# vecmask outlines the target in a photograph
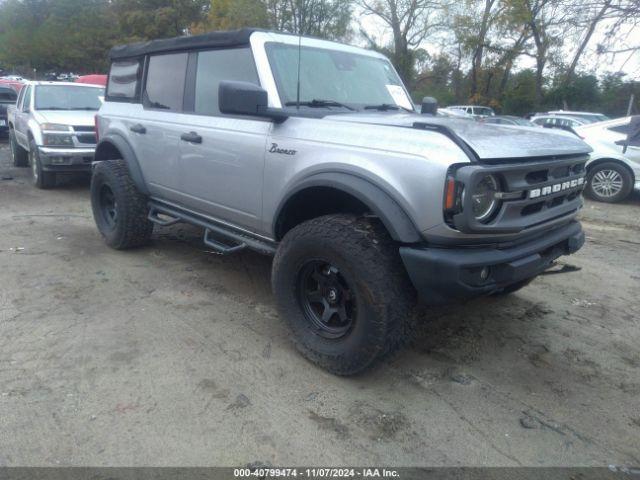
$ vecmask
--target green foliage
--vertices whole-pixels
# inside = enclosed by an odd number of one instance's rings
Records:
[[[192,23],[199,22],[204,14],[207,0],[5,0],[0,6],[0,65],[32,75],[34,69],[41,73],[48,71],[73,71],[82,73],[105,72],[109,48],[117,44],[138,40],[176,36],[184,33]]]
[[[519,72],[512,77],[505,93],[502,108],[502,113],[509,114],[522,115],[536,110],[535,85],[535,71],[527,69]]]
[[[208,17],[205,23],[206,28],[200,27],[201,30],[226,30],[252,26],[253,27],[268,28],[270,24],[266,4],[260,0],[212,0]]]
[[[204,24],[198,27],[199,31],[210,29],[225,29],[247,27],[260,27],[293,33],[337,40],[345,40],[348,36],[352,13],[351,2],[342,0],[211,0],[210,10],[207,19]]]

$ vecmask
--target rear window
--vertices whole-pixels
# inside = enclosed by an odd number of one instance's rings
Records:
[[[174,111],[181,111],[183,107],[185,82],[188,56],[186,52],[174,54],[158,55],[150,57],[149,61],[145,92],[143,96],[143,102],[145,107],[149,108]]]
[[[142,69],[140,59],[129,59],[115,62],[111,66],[107,89],[107,100],[112,101],[133,101],[137,99],[139,95],[139,89]]]
[[[6,103],[9,102],[15,102],[17,99],[17,94],[13,89],[7,88],[0,88],[0,102]]]

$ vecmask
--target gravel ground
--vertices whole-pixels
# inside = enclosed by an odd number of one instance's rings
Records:
[[[276,312],[269,284],[270,259],[250,252],[222,258],[201,245],[199,230],[188,227],[157,228],[152,247],[120,253],[106,248],[92,221],[86,180],[71,180],[50,191],[38,191],[28,183],[29,170],[11,168],[6,143],[0,144],[0,427],[0,465],[171,466],[243,465],[257,462],[274,465],[394,465],[579,466],[640,464],[640,194],[621,206],[587,202],[582,217],[589,241],[577,255],[561,259],[571,273],[542,275],[523,291],[509,297],[481,299],[464,305],[422,311],[418,335],[411,347],[370,373],[356,378],[337,378],[315,367],[296,353]]]

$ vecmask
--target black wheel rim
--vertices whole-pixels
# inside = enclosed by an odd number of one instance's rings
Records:
[[[102,185],[99,192],[100,206],[100,210],[105,221],[110,228],[114,228],[117,221],[117,204],[114,193],[108,185]]]
[[[305,316],[313,330],[319,335],[325,338],[337,339],[346,335],[351,331],[356,319],[356,300],[354,292],[350,287],[346,280],[337,267],[326,261],[320,260],[313,260],[306,263],[299,272],[297,289],[299,301]]]

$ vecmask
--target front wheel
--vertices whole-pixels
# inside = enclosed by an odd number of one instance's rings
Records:
[[[37,145],[33,139],[30,142],[30,149],[28,154],[29,162],[31,166],[32,180],[33,185],[40,189],[48,189],[53,188],[56,184],[56,174],[53,172],[48,172],[43,170],[42,164]]]
[[[143,246],[149,242],[153,231],[153,224],[148,218],[147,198],[138,190],[130,176],[126,163],[122,160],[110,160],[98,163],[94,169],[91,182],[91,201],[94,218],[98,229],[108,245],[115,249],[125,249]]]
[[[595,200],[608,203],[616,203],[625,199],[631,192],[633,188],[633,178],[631,174],[622,164],[615,162],[605,162],[592,167],[589,171],[585,193],[589,197]]]
[[[409,336],[415,292],[403,267],[397,247],[379,221],[348,215],[329,215],[305,222],[287,233],[280,245],[273,262],[272,283],[279,309],[291,328],[296,346],[305,357],[334,374],[351,375],[363,371],[388,354],[396,350]]]

